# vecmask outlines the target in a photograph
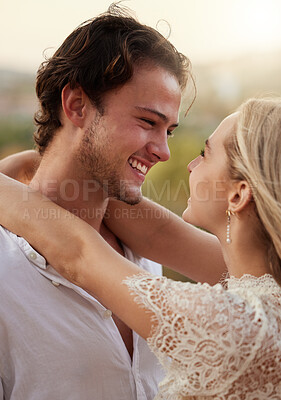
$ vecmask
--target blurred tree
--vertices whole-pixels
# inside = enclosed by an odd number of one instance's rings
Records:
[[[34,128],[31,118],[8,117],[6,118],[0,118],[0,158],[3,158],[8,155],[14,152],[23,150],[28,149],[33,147],[33,142],[32,135]]]

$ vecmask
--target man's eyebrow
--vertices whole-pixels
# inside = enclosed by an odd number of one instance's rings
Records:
[[[146,111],[152,113],[156,115],[165,122],[168,122],[168,117],[164,114],[156,110],[145,107],[135,106],[135,108],[141,111]],[[171,127],[178,127],[179,124],[177,123],[173,124],[172,123]]]

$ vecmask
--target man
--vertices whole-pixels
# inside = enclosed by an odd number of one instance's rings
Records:
[[[39,68],[36,87],[40,108],[35,118],[37,129],[34,137],[42,159],[29,187],[40,191],[64,208],[81,217],[100,233],[115,250],[153,273],[160,273],[160,266],[136,256],[117,239],[102,222],[109,198],[116,198],[130,204],[137,204],[141,198],[141,186],[148,171],[159,161],[166,161],[169,157],[167,138],[178,123],[178,113],[182,90],[186,85],[188,63],[186,58],[155,30],[141,24],[121,10],[115,7],[108,12],[78,27],[64,42],[54,55]],[[157,391],[157,384],[163,376],[158,364],[144,341],[94,298],[57,274],[42,256],[23,239],[2,228],[0,234],[1,267],[0,336],[0,398],[20,400],[39,399],[127,400],[138,399],[153,399]],[[56,218],[52,215],[39,215],[38,218]]]

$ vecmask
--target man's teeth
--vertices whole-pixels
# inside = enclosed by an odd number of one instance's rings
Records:
[[[137,167],[139,169],[140,167],[141,172],[144,174],[146,174],[148,168],[144,165],[141,166],[140,162]]]
[[[130,158],[129,161],[130,165],[134,168],[135,168],[144,174],[146,174],[146,173],[148,169],[146,165],[142,164],[135,159]]]

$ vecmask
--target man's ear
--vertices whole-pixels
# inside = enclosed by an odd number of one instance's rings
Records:
[[[63,88],[61,96],[62,107],[65,114],[68,119],[76,126],[82,128],[84,124],[85,117],[86,111],[85,113],[86,105],[86,95],[82,88],[78,85],[73,89],[70,88],[70,84],[68,84]]]
[[[244,180],[234,183],[232,188],[229,194],[228,200],[228,204],[229,210],[230,210],[235,213],[238,213],[244,210],[249,204],[252,200],[253,199],[252,194],[252,192],[248,182]]]

